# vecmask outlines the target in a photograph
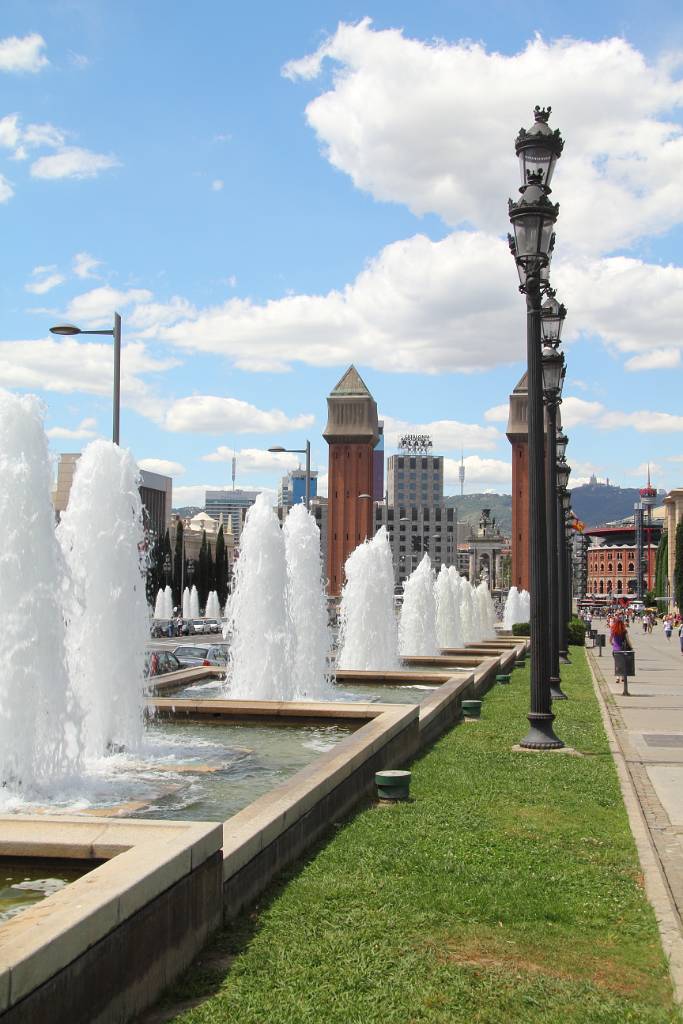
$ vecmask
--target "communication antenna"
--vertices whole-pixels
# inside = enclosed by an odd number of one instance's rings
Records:
[[[461,463],[459,467],[458,473],[460,485],[460,491],[462,497],[464,494],[465,471],[464,460],[464,454],[461,448]]]
[[[233,454],[232,461],[232,488],[233,492],[235,491],[236,475],[237,465],[237,461],[236,454]]]

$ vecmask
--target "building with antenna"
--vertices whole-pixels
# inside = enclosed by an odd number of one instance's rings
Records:
[[[253,505],[259,492],[255,491],[247,491],[239,489],[205,490],[205,513],[217,521],[222,514],[224,521],[230,520],[233,534],[236,543],[238,543],[246,510]]]
[[[463,496],[464,494],[465,471],[464,460],[464,454],[461,449],[461,461],[460,465],[458,469],[458,475],[460,486],[460,495]]]

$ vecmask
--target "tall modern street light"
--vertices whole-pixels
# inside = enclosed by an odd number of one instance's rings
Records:
[[[305,454],[306,458],[305,479],[305,506],[308,511],[310,508],[311,475],[311,459],[310,455],[311,449],[311,445],[309,440],[307,440],[305,449],[287,449],[281,446],[272,446],[267,450],[271,453],[288,453]]]
[[[51,333],[62,336],[89,335],[112,336],[114,340],[114,372],[113,395],[113,422],[112,439],[114,444],[119,445],[120,407],[120,376],[121,354],[121,318],[119,314],[114,312],[114,328],[105,330],[82,330],[76,326],[68,324],[54,326],[50,328]]]
[[[509,202],[509,213],[514,232],[515,258],[520,280],[520,290],[526,295],[527,313],[528,445],[529,459],[529,533],[531,668],[530,730],[520,745],[533,749],[556,749],[565,745],[553,732],[554,715],[551,708],[548,609],[548,580],[545,568],[548,548],[547,543],[544,462],[544,423],[541,345],[541,275],[549,264],[553,230],[560,208],[548,199],[555,163],[562,153],[563,143],[559,131],[550,129],[547,122],[551,111],[537,106],[534,111],[535,121],[529,130],[521,129],[515,142],[515,150],[519,159],[521,175],[520,200]]]
[[[549,599],[549,615],[550,693],[553,700],[567,699],[561,687],[559,660],[559,619],[561,614],[559,607],[557,506],[557,461],[556,454],[557,410],[561,400],[561,392],[565,369],[564,357],[553,344],[545,344],[542,353],[543,391],[547,417],[547,437],[545,463],[546,475],[546,515],[548,547],[547,552]],[[542,329],[545,337],[545,315],[548,303],[542,308]]]

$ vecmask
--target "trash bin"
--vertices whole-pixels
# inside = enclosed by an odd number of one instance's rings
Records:
[[[632,650],[627,650],[614,652],[615,675],[624,678],[633,677],[635,674],[635,652]]]

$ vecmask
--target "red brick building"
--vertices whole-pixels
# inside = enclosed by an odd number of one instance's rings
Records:
[[[597,539],[597,543],[587,549],[587,571],[586,596],[635,596],[637,589],[637,550],[635,540],[635,528],[627,526],[601,527],[585,531],[585,535]],[[643,545],[643,556],[646,561],[643,573],[646,582],[648,577],[648,564],[650,578],[654,579],[657,544]]]
[[[377,407],[368,389],[355,368],[351,365],[328,397],[328,422],[323,435],[329,446],[327,561],[328,591],[331,596],[339,595],[344,582],[343,569],[347,556],[368,537],[373,535],[374,522],[372,497],[360,498],[360,495],[373,495],[373,450],[379,438]]]
[[[528,532],[529,514],[528,418],[528,399],[527,376],[526,372],[515,388],[509,399],[509,417],[507,429],[507,436],[512,448],[512,529],[511,552],[512,558],[510,586],[514,585],[519,589],[529,590],[530,581]]]

